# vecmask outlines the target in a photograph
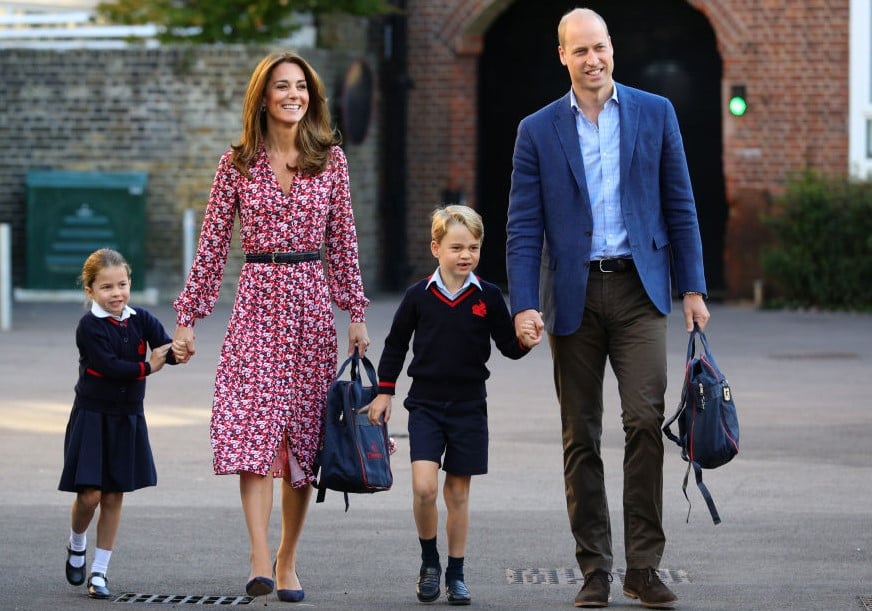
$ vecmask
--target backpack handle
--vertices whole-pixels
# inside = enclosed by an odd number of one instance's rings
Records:
[[[686,362],[688,366],[695,356],[696,352],[696,343],[698,339],[702,346],[701,354],[704,354],[705,360],[717,369],[717,365],[713,355],[711,352],[705,335],[701,329],[698,323],[694,322],[694,329],[690,332],[687,353]]]
[[[351,381],[357,381],[360,379],[359,370],[361,363],[372,386],[377,387],[378,385],[376,373],[373,364],[366,356],[360,357],[356,349],[351,356],[347,358],[341,366],[336,376],[337,380],[342,377],[346,368],[351,364],[350,377]]]

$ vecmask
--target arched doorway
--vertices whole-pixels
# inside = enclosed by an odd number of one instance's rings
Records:
[[[681,127],[700,221],[709,291],[716,293],[723,288],[723,249],[727,209],[722,164],[721,83],[722,68],[713,30],[706,17],[683,0],[590,0],[584,4],[600,13],[608,23],[615,52],[615,81],[664,95],[674,103]],[[505,283],[505,226],[511,170],[511,159],[518,122],[525,116],[569,91],[569,76],[558,60],[556,30],[560,17],[570,8],[564,0],[517,0],[494,20],[485,36],[479,69],[479,155],[477,203],[486,221],[487,237],[479,270],[483,277],[499,283]]]

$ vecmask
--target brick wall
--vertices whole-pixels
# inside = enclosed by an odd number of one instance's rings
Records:
[[[728,97],[731,84],[746,84],[749,106],[746,116],[734,117],[724,111],[724,170],[730,214],[727,227],[725,265],[728,290],[732,296],[747,297],[751,293],[754,279],[762,277],[758,258],[749,258],[747,254],[759,252],[761,235],[766,235],[757,218],[781,192],[784,182],[794,172],[810,169],[833,175],[846,175],[848,171],[848,102],[849,6],[847,0],[816,0],[793,2],[744,0],[696,1],[691,3],[708,16],[716,31],[723,62],[723,99]]]
[[[147,209],[147,277],[150,288],[157,288],[162,299],[173,299],[183,282],[181,233],[184,209],[194,208],[200,221],[219,156],[239,137],[242,100],[252,68],[272,48],[237,46],[200,46],[151,49],[67,50],[0,49],[0,140],[4,152],[0,161],[0,221],[13,224],[13,285],[22,288],[25,274],[26,202],[25,175],[31,169],[90,171],[136,170],[148,172]],[[377,287],[377,221],[375,217],[377,190],[378,113],[374,111],[368,135],[362,144],[344,146],[349,161],[353,202],[358,228],[363,276],[369,293]],[[309,49],[300,51],[323,78],[331,103],[337,99],[343,70],[358,56],[349,52]],[[226,276],[222,299],[232,297],[240,262],[237,242]]]
[[[766,203],[779,194],[785,178],[794,171],[809,168],[832,174],[848,173],[848,0],[807,0],[799,3],[780,0],[687,0],[711,21],[723,62],[723,99],[725,103],[731,84],[746,84],[749,109],[740,119],[728,114],[724,103],[723,131],[724,135],[723,162],[730,210],[725,263],[729,294],[746,297],[760,272],[742,254],[760,246],[757,214],[746,207]],[[482,34],[511,0],[409,0],[409,72],[415,87],[410,91],[409,168],[409,260],[419,277],[434,267],[427,249],[427,213],[438,202],[443,189],[459,189],[474,206],[477,101],[475,93],[476,61]]]

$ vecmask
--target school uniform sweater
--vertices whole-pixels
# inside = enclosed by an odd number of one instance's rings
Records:
[[[486,398],[485,380],[491,375],[486,365],[491,353],[491,338],[502,355],[517,360],[529,352],[516,337],[513,323],[500,288],[479,278],[481,289],[473,284],[453,299],[448,299],[433,283],[428,287],[429,278],[425,278],[408,288],[396,312],[379,363],[379,394],[395,394],[396,382],[401,372],[410,341],[413,355],[406,374],[413,380],[408,396],[423,399],[452,401]]]
[[[130,413],[142,412],[146,385],[145,379],[151,372],[150,364],[146,359],[149,348],[153,349],[172,341],[158,319],[144,309],[134,308],[137,313],[120,322],[112,318],[100,318],[89,312],[81,318],[76,333],[76,341],[79,352],[79,377],[75,389],[77,406],[94,411],[120,411]],[[167,364],[175,364],[174,354],[170,350],[167,354]]]

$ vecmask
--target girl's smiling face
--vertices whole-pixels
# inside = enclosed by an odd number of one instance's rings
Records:
[[[125,266],[120,265],[105,267],[98,272],[90,286],[83,287],[87,296],[95,303],[114,316],[120,316],[128,303],[130,298],[131,281]]]

